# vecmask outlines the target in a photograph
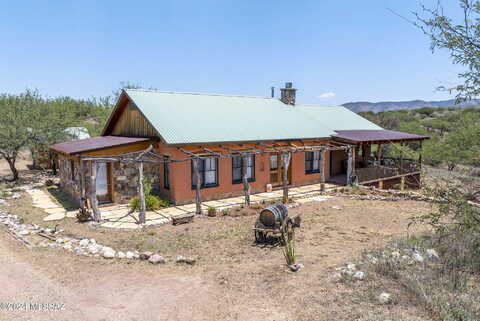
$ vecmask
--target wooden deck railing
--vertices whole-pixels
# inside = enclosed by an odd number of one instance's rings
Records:
[[[411,159],[383,158],[382,158],[379,163],[363,168],[355,168],[355,174],[359,183],[369,182],[386,178],[399,176],[417,172],[421,171],[421,166],[419,162]]]

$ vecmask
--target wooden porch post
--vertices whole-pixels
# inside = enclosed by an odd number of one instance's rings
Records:
[[[419,152],[418,169],[420,172],[422,169],[422,143],[424,142],[420,141]],[[418,187],[421,188],[422,186],[422,174],[420,174],[419,177],[418,183]]]
[[[405,145],[403,142],[400,144],[401,148],[400,163],[400,173],[401,175],[404,171],[404,166],[403,168],[404,163],[404,159],[403,155],[404,153],[403,149]]]
[[[143,181],[143,163],[144,162],[140,161],[137,166],[138,170],[138,194],[140,206],[139,217],[139,223],[141,224],[145,224],[146,222],[146,216],[145,212],[146,210],[145,199]]]
[[[376,154],[378,165],[381,165],[380,162],[381,164],[382,148],[382,144],[380,143],[377,144],[377,149]]]
[[[250,206],[250,186],[248,182],[247,174],[248,166],[248,156],[245,152],[242,155],[242,177],[244,190],[245,200],[245,204],[246,206]]]
[[[419,161],[419,170],[421,170],[422,166],[422,153],[423,143],[424,142],[420,141],[419,152],[419,158],[418,163]]]
[[[288,169],[290,161],[291,156],[291,152],[285,152],[282,154],[283,168],[283,203],[288,203]]]
[[[101,218],[101,214],[98,207],[98,201],[96,193],[96,187],[97,171],[98,165],[96,161],[91,161],[91,178],[90,199],[93,212],[93,217],[95,222],[100,222]]]
[[[323,150],[320,150],[320,162],[319,166],[320,172],[320,191],[323,192],[325,191],[325,154],[325,149],[321,149]]]
[[[350,188],[353,184],[353,168],[354,164],[353,153],[353,147],[348,147],[348,153],[347,172],[347,186],[350,186]]]
[[[195,204],[196,202],[196,214],[200,215],[201,213],[202,215],[201,206],[201,197],[200,192],[201,184],[199,172],[199,164],[201,160],[200,158],[196,157],[192,159],[193,171],[194,179],[196,187]]]
[[[82,213],[85,209],[86,194],[85,185],[85,172],[84,163],[82,159],[83,158],[79,158],[79,163],[80,183],[80,206],[82,210]]]
[[[50,158],[52,159],[50,159],[52,167],[52,173],[55,177],[57,174],[57,154],[55,153],[50,153],[51,157]]]

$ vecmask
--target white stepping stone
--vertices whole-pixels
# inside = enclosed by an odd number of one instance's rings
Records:
[[[66,215],[64,211],[63,213],[56,213],[46,216],[48,217],[43,218],[43,221],[53,221],[60,220],[64,219]]]
[[[53,214],[60,213],[66,214],[66,210],[65,209],[61,207],[56,207],[58,208],[50,208],[43,210],[49,214]]]

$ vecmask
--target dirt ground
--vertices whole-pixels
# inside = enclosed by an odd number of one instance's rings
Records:
[[[22,151],[19,155],[16,162],[16,167],[20,172],[20,173],[28,171],[28,165],[31,165],[32,162],[30,152],[26,151]],[[0,182],[4,179],[11,179],[11,171],[9,166],[7,162],[2,158],[0,158]]]
[[[390,202],[350,200],[342,197],[322,202],[311,202],[290,210],[290,215],[302,214],[302,227],[296,234],[296,248],[299,263],[305,264],[305,269],[296,273],[288,271],[280,247],[254,245],[252,229],[256,216],[198,218],[193,223],[176,227],[166,226],[134,232],[115,232],[97,229],[71,222],[63,223],[77,227],[72,234],[83,233],[117,249],[130,249],[134,245],[141,250],[152,250],[166,256],[168,264],[156,266],[140,261],[109,261],[99,258],[79,257],[60,249],[27,249],[4,233],[0,237],[0,302],[24,302],[63,303],[65,310],[58,312],[0,312],[0,319],[7,320],[306,320],[429,320],[427,313],[396,285],[367,276],[365,280],[353,283],[337,282],[332,277],[336,267],[357,259],[364,250],[383,246],[391,239],[422,231],[423,227],[407,230],[410,217],[431,210],[431,205],[422,202],[406,201]],[[40,213],[25,215],[28,200],[26,196],[10,207],[11,212],[22,211],[27,222]],[[195,266],[176,265],[173,260],[176,255],[194,255],[198,260]],[[396,297],[393,305],[380,305],[376,300],[377,295],[386,289]]]

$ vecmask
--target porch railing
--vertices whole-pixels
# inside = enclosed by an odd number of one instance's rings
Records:
[[[379,161],[373,161],[368,163],[367,167],[355,169],[355,175],[359,183],[378,180],[380,179],[392,177],[418,172],[421,170],[421,166],[419,162],[415,160],[411,159],[389,158],[383,158]]]

